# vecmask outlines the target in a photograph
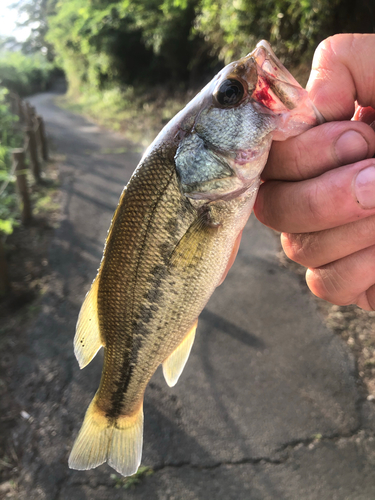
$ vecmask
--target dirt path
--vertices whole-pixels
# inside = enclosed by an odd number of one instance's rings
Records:
[[[20,461],[19,500],[116,500],[121,499],[194,500],[198,499],[255,500],[295,499],[302,500],[373,500],[375,496],[375,421],[373,404],[367,401],[360,390],[354,360],[346,345],[325,326],[312,299],[295,274],[279,266],[277,259],[278,244],[272,233],[252,219],[246,227],[238,258],[225,283],[217,290],[201,317],[196,341],[190,359],[177,386],[169,390],[158,370],[146,391],[144,448],[143,463],[154,470],[131,489],[124,490],[125,483],[106,465],[92,471],[82,472],[68,470],[67,458],[87,406],[97,388],[101,369],[101,355],[81,372],[73,355],[72,340],[79,308],[98,267],[108,226],[120,194],[140,158],[137,148],[120,136],[100,129],[82,118],[56,108],[51,94],[42,94],[31,99],[39,112],[45,117],[49,134],[65,160],[61,166],[61,179],[63,220],[54,237],[50,252],[53,279],[36,322],[28,333],[28,349],[18,358],[18,374],[12,386],[14,397],[31,418],[20,418],[12,436]]]

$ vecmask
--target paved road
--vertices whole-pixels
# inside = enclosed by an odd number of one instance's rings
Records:
[[[295,275],[279,266],[277,260],[278,242],[273,233],[251,218],[246,228],[237,260],[224,284],[217,290],[201,316],[196,340],[189,361],[177,386],[171,389],[166,386],[160,371],[155,374],[146,391],[143,463],[153,468],[155,472],[132,489],[115,488],[117,482],[110,476],[115,472],[106,465],[87,472],[70,471],[67,466],[68,454],[100,377],[102,359],[100,355],[81,372],[73,355],[72,340],[79,308],[98,267],[107,230],[120,193],[140,158],[133,145],[120,136],[101,129],[82,118],[57,108],[50,93],[33,97],[32,103],[46,119],[48,133],[65,160],[61,166],[63,221],[56,233],[50,253],[50,260],[54,275],[53,285],[45,297],[41,314],[30,332],[30,354],[19,359],[20,382],[27,391],[17,397],[33,419],[23,422],[17,430],[17,440],[23,444],[21,498],[29,500],[115,500],[119,499],[192,500],[287,500],[373,500],[375,496],[375,419],[373,406],[360,394],[354,360],[345,344],[325,327],[317,311],[315,302]]]

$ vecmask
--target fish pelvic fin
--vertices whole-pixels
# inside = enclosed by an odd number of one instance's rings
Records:
[[[115,419],[108,419],[104,413],[99,409],[94,398],[87,410],[84,421],[72,449],[68,462],[71,469],[84,470],[92,469],[106,462],[118,472],[124,476],[129,476],[136,473],[141,462],[143,438],[143,403],[135,414],[131,416],[120,416]]]
[[[95,356],[100,348],[105,344],[101,337],[100,332],[98,316],[97,300],[99,281],[99,274],[92,284],[91,288],[87,294],[81,308],[78,319],[76,329],[76,333],[74,339],[74,352],[81,369],[85,367]]]
[[[194,324],[187,334],[184,339],[178,347],[173,352],[163,363],[163,374],[166,381],[169,387],[173,387],[177,382],[185,366],[191,351],[195,336],[198,320],[196,320]]]

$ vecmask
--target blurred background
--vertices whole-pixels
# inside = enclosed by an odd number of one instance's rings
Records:
[[[375,32],[375,5],[373,0],[238,0],[126,0],[122,1],[86,0],[1,0],[0,5],[0,102],[4,105],[6,101],[5,93],[11,91],[23,97],[51,89],[69,92],[58,102],[61,106],[93,118],[103,125],[115,130],[126,131],[129,138],[146,147],[163,125],[208,81],[227,63],[250,52],[261,38],[268,39],[279,57],[302,85],[306,84],[314,50],[320,41],[330,35],[342,32]],[[3,105],[2,110],[2,134],[0,150],[0,179],[6,180],[11,166],[8,148],[18,146],[21,140],[11,124],[12,119]],[[4,207],[0,217],[0,232],[11,231],[12,217]]]
[[[165,122],[225,64],[248,53],[260,39],[268,39],[278,56],[304,85],[306,81],[314,49],[321,40],[330,35],[342,32],[373,32],[375,28],[374,2],[370,0],[252,0],[134,0],[116,1],[92,0],[2,0],[0,7],[0,85],[23,96],[49,89],[65,78],[68,86],[68,103],[116,129],[126,128],[126,122],[133,119],[135,109],[138,119],[134,129],[150,127],[154,130],[142,136],[143,142],[148,143],[160,125],[160,121]],[[147,124],[141,122],[142,115]]]
[[[260,39],[265,38],[270,42],[278,56],[289,68],[310,64],[313,52],[319,42],[331,34],[343,32],[374,32],[374,2],[370,0],[252,0],[133,0],[117,1],[95,0],[2,0],[0,8],[0,84],[23,95],[48,88],[56,77],[64,72],[69,88],[69,94],[76,99],[90,93],[90,102],[83,103],[95,112],[104,98],[106,107],[117,110],[141,94],[147,93],[147,99],[156,98],[154,90],[172,95],[179,91],[199,88],[225,64],[248,53]]]
[[[81,373],[73,356],[72,341],[78,310],[97,270],[109,224],[119,196],[144,151],[158,132],[225,64],[252,51],[259,39],[267,39],[280,59],[303,86],[307,81],[315,48],[328,35],[345,32],[375,33],[375,0],[31,0],[0,0],[0,500],[104,500],[109,499],[222,500],[373,500],[375,496],[375,313],[325,304],[307,293],[303,270],[282,256],[277,235],[251,218],[246,227],[236,263],[203,312],[191,356],[177,387],[168,389],[158,371],[146,391],[144,457],[139,474],[128,481],[107,466],[83,473],[67,469],[67,458],[87,405],[98,385],[101,369],[101,355]],[[28,195],[20,202],[20,191]]]

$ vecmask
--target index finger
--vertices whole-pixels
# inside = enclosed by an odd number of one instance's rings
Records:
[[[287,141],[273,143],[267,164],[262,175],[263,179],[298,180],[315,177],[330,169],[374,156],[375,134],[367,125],[352,121],[338,122],[342,120],[348,120],[353,116],[356,99],[362,107],[370,106],[375,107],[375,60],[373,56],[375,49],[375,35],[340,34],[329,38],[320,44],[315,53],[311,75],[307,86],[311,98],[318,109],[328,121],[337,120],[335,124],[331,123],[321,125]],[[352,130],[358,132],[364,138],[352,134],[343,140],[344,154],[338,155],[335,149],[344,133]],[[365,142],[369,145],[367,150]]]
[[[302,134],[284,141],[277,141],[273,142],[266,165],[262,174],[262,180],[279,180],[296,181],[316,177],[331,169],[372,157],[375,152],[375,131],[366,123],[355,121],[343,121],[341,122],[329,122],[308,130]]]
[[[311,99],[327,121],[349,119],[353,116],[355,108],[355,100],[362,107],[370,106],[375,107],[375,61],[374,57],[375,47],[375,34],[340,34],[326,39],[318,46],[313,59],[312,69],[307,87]]]

